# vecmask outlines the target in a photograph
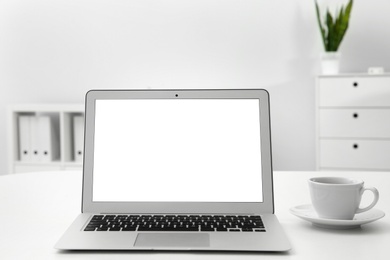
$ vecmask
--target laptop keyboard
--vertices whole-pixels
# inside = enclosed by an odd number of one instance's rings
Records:
[[[94,215],[88,224],[84,229],[84,231],[165,231],[180,231],[203,232],[215,232],[219,231],[224,232],[266,232],[264,225],[260,216],[256,215],[173,215]]]

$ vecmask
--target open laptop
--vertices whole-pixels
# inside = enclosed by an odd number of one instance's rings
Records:
[[[208,250],[239,251],[285,251],[290,249],[290,245],[274,213],[270,133],[269,96],[267,90],[91,90],[86,95],[85,138],[85,150],[83,172],[82,212],[56,244],[54,248],[70,250]]]

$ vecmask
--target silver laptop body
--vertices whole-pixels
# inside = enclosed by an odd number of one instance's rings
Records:
[[[56,249],[69,250],[178,250],[267,251],[286,251],[290,249],[290,245],[274,213],[271,153],[269,98],[268,91],[260,89],[242,90],[91,90],[86,95],[85,138],[83,177],[82,212],[55,245]],[[127,225],[112,227],[100,232],[102,226],[87,226],[95,214],[100,218],[123,218],[130,221],[130,216],[163,217],[173,217],[205,219],[210,218],[240,218],[242,222],[257,216],[261,216],[262,226],[254,226],[248,231],[238,225],[228,227],[227,220],[218,220],[207,231],[199,229],[189,231],[163,230],[125,230]],[[217,227],[224,227],[223,231],[217,231]],[[180,223],[169,223],[176,226]]]

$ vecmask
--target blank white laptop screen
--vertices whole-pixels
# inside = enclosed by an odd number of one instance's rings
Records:
[[[259,99],[134,99],[132,100],[97,100],[95,114],[94,158],[93,171],[93,201],[98,202],[257,202],[263,202],[260,133]]]

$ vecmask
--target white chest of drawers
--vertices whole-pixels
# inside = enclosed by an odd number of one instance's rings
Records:
[[[390,170],[390,74],[377,75],[355,74],[347,74],[349,75],[325,76],[318,76],[316,84],[317,150],[317,170],[338,170],[342,169],[349,170]]]

